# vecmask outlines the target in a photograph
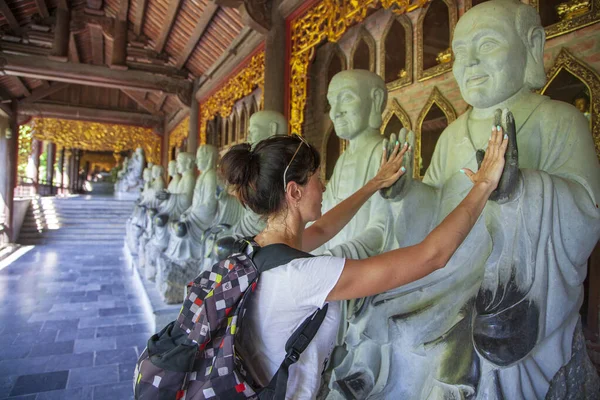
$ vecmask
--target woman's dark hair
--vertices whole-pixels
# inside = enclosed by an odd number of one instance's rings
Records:
[[[276,136],[260,141],[252,151],[251,145],[246,143],[234,146],[225,154],[220,164],[220,172],[223,178],[230,186],[239,200],[257,214],[265,216],[278,212],[283,208],[285,199],[284,176],[284,171],[288,165],[292,161],[286,173],[285,182],[293,181],[300,185],[304,185],[320,166],[320,156],[318,150],[294,134],[290,136]],[[296,156],[292,158],[298,149]]]

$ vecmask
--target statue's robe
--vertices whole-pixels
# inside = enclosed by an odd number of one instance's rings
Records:
[[[438,399],[476,394],[477,399],[544,399],[556,372],[571,360],[589,255],[600,237],[600,169],[587,121],[573,106],[532,94],[512,110],[516,120],[519,155],[520,181],[514,197],[505,204],[488,203],[473,230],[445,267],[420,280],[372,298],[361,314],[351,323],[346,341],[351,353],[334,373],[334,380],[362,372],[370,396],[389,398]],[[467,177],[457,172],[464,167],[477,170],[475,150],[469,137],[466,112],[445,130],[437,143],[433,158],[422,184],[417,181],[401,202],[394,204],[397,246],[404,247],[420,242],[466,195],[472,186]]]
[[[217,180],[215,168],[204,171],[197,179],[193,196],[192,205],[185,212],[186,217],[187,233],[184,237],[178,237],[171,231],[168,247],[165,252],[165,256],[172,260],[180,260],[197,259],[203,257],[203,250],[204,234],[211,226],[216,214],[217,208]]]

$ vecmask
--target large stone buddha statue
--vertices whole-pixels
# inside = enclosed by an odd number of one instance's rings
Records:
[[[172,160],[168,162],[167,172],[168,174],[171,178],[167,187],[167,192],[172,192],[176,191],[177,186],[182,176],[178,173],[177,162],[176,160]]]
[[[346,344],[349,354],[332,374],[330,399],[345,398],[344,393],[360,398],[437,399],[539,399],[594,398],[598,392],[598,378],[586,355],[579,315],[589,255],[600,236],[600,169],[586,118],[572,106],[531,92],[544,84],[543,53],[545,34],[535,9],[515,0],[490,0],[471,9],[457,22],[452,45],[455,58],[453,71],[464,99],[473,107],[442,132],[423,182],[414,181],[410,170],[384,195],[392,200],[396,246],[405,247],[419,242],[464,198],[472,186],[468,178],[458,171],[463,167],[477,170],[477,151],[486,149],[492,126],[501,122],[512,137],[499,193],[487,205],[471,233],[444,268],[416,282],[369,299],[347,329]],[[499,119],[496,109],[509,109],[514,117],[505,111]]]

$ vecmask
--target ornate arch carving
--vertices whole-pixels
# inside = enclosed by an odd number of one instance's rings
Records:
[[[447,119],[449,124],[456,120],[457,116],[455,109],[449,101],[442,94],[437,87],[434,87],[429,97],[419,115],[416,124],[414,132],[415,133],[414,166],[415,164],[414,173],[414,177],[417,179],[422,179],[418,166],[419,164],[419,158],[421,155],[421,137],[422,125],[426,116],[429,112],[434,103],[442,110]]]
[[[424,49],[423,26],[425,17],[432,3],[429,3],[427,7],[423,8],[418,18],[417,27],[417,81],[423,81],[440,75],[451,70],[453,63],[451,48],[449,50],[450,60],[439,64],[426,70],[423,70],[423,53]],[[458,20],[457,4],[456,4],[455,0],[438,0],[444,2],[448,8],[449,22],[450,31],[449,34],[449,44],[451,44],[455,27]]]
[[[385,78],[385,58],[386,54],[385,43],[389,32],[395,20],[403,26],[405,33],[405,63],[404,76],[400,76],[397,80],[390,82],[386,84],[388,91],[394,90],[411,84],[413,75],[413,33],[412,24],[409,18],[405,15],[397,15],[393,14],[385,28],[381,37],[379,53],[380,75]]]
[[[406,129],[412,130],[411,122],[409,117],[405,110],[401,106],[398,101],[394,98],[387,109],[384,113],[382,123],[380,130],[381,134],[383,134],[386,127],[393,115],[396,115]]]
[[[374,39],[364,26],[361,26],[358,31],[358,33],[351,51],[350,54],[350,59],[349,61],[350,69],[354,68],[354,57],[359,45],[362,39],[366,43],[369,49],[369,69],[371,72],[375,72],[376,63],[375,60],[375,53],[376,43]]]
[[[562,35],[593,24],[600,21],[600,0],[582,0],[575,2],[569,2],[565,1],[561,6],[565,5],[565,13],[563,19],[559,22],[544,28],[545,30],[547,39]],[[539,13],[540,7],[540,0],[529,0],[529,4],[533,6]],[[583,9],[584,13],[580,13]],[[586,7],[588,11],[585,12]]]
[[[579,79],[588,89],[590,96],[591,129],[597,155],[600,160],[600,75],[586,64],[572,55],[566,48],[562,48],[553,65],[547,72],[547,82],[540,92],[542,95],[558,75],[562,69],[564,69]]]

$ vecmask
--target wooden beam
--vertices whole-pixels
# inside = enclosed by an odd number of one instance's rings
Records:
[[[129,0],[120,0],[118,13],[114,24],[113,45],[110,64],[111,68],[123,69],[127,69],[126,63],[127,55],[128,29],[128,23],[127,18],[129,7]]]
[[[161,111],[163,106],[166,101],[168,96],[167,95],[166,93],[162,93],[158,102],[156,106],[157,111]]]
[[[134,17],[134,28],[133,28],[135,35],[140,36],[143,30],[143,25],[145,13],[146,8],[147,0],[133,0],[136,1],[136,13]]]
[[[141,92],[138,92],[126,90],[122,90],[123,93],[130,98],[147,111],[152,114],[156,114],[159,110],[158,110],[156,105],[151,101],[145,99]]]
[[[2,87],[0,87],[0,101],[4,102],[6,101],[10,101],[10,100],[15,97],[6,89]]]
[[[32,103],[22,105],[19,109],[19,115],[23,116],[38,117],[61,118],[66,119],[108,123],[127,124],[155,128],[161,126],[164,120],[160,117],[142,113],[126,112],[118,110],[107,110],[49,103]]]
[[[88,27],[90,34],[90,38],[92,46],[92,65],[103,65],[104,61],[104,40],[102,27],[98,25],[93,25],[89,24]]]
[[[162,25],[162,29],[158,38],[156,42],[155,50],[160,53],[163,51],[167,39],[171,30],[180,5],[181,0],[169,0],[168,8],[164,19]]]
[[[20,29],[20,25],[13,13],[8,5],[5,0],[0,0],[0,13],[2,13],[8,24],[10,28],[14,31],[19,31]]]
[[[36,5],[40,15],[41,15],[42,18],[48,18],[50,15],[48,11],[47,4],[46,6],[45,0],[35,0]]]
[[[47,87],[41,87],[32,91],[30,96],[22,100],[21,100],[20,104],[32,103],[55,93],[64,89],[70,85],[67,83],[62,82],[58,82],[52,84]]]
[[[16,81],[21,91],[26,97],[31,95],[31,92],[24,82],[23,82],[21,78],[17,77],[16,76]]]
[[[123,71],[113,70],[107,67],[94,65],[56,62],[43,57],[10,55],[0,53],[0,71],[7,75],[27,77],[93,86],[132,90],[151,91],[159,91],[174,94],[179,94],[185,99],[191,92],[191,84],[189,80],[146,72],[129,70]]]
[[[48,48],[40,47],[29,44],[17,43],[5,41],[0,41],[0,48],[3,53],[22,55],[31,55],[48,56],[51,50]]]
[[[80,63],[80,58],[76,43],[75,36],[73,32],[70,33],[69,46],[69,61],[73,62],[74,63]]]
[[[182,52],[180,53],[176,63],[176,68],[182,68],[185,64],[202,36],[212,20],[219,7],[216,3],[209,2],[203,12],[195,27]]]
[[[66,62],[68,59],[68,55],[70,36],[70,22],[71,18],[69,9],[67,8],[58,7],[56,10],[56,20],[53,44],[53,46],[50,57],[55,60]]]

